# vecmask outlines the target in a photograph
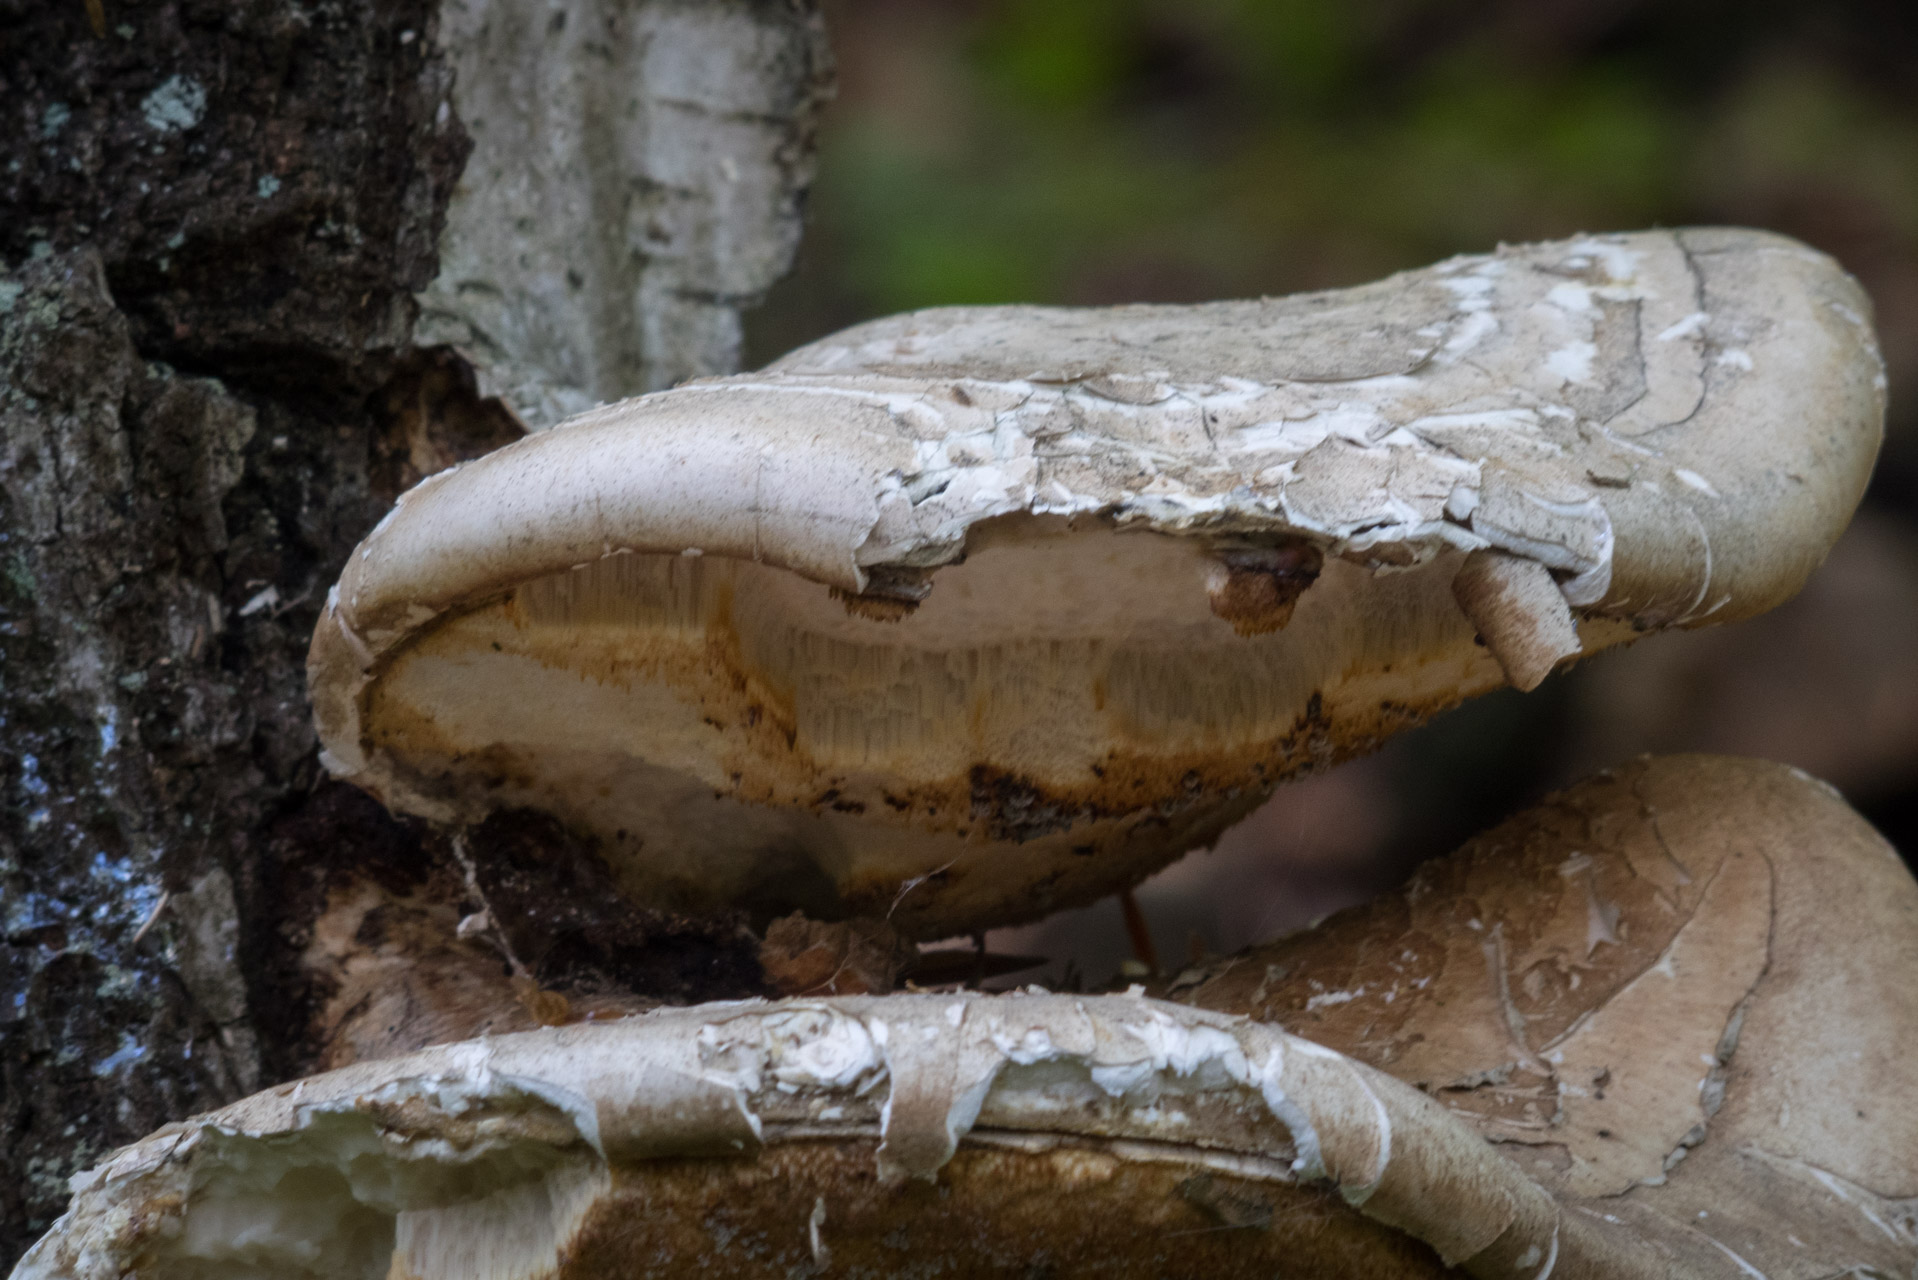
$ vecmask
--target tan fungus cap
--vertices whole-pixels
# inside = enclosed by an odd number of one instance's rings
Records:
[[[1880,438],[1885,383],[1862,292],[1829,258],[1769,233],[1696,230],[1582,238],[1461,258],[1346,292],[1191,306],[957,308],[855,326],[753,374],[692,384],[594,411],[420,484],[353,554],[312,641],[310,682],[328,767],[405,811],[457,823],[503,807],[537,807],[594,836],[634,899],[692,912],[744,901],[828,918],[864,913],[922,938],[1038,915],[1115,890],[1216,834],[1287,775],[1364,750],[1437,709],[1508,682],[1531,688],[1559,661],[1657,628],[1736,620],[1787,599],[1824,555],[1860,497]]]

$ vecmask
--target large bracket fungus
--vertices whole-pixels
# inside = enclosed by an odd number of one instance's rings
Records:
[[[1586,238],[1461,258],[1354,290],[1252,302],[1100,309],[972,308],[916,313],[852,328],[746,376],[708,380],[593,411],[418,485],[357,550],[329,602],[310,651],[311,685],[328,767],[401,810],[452,824],[527,806],[593,835],[634,901],[690,912],[749,901],[762,910],[884,917],[921,938],[1036,916],[1113,891],[1218,833],[1288,775],[1365,750],[1437,709],[1506,683],[1531,688],[1559,662],[1664,627],[1734,621],[1787,599],[1823,557],[1860,496],[1880,437],[1885,383],[1861,291],[1826,257],[1767,233],[1697,230]]]
[[[884,991],[907,938],[1009,922],[1120,888],[1222,828],[1287,775],[1361,751],[1438,708],[1652,630],[1737,620],[1792,595],[1851,515],[1878,445],[1885,385],[1861,293],[1828,259],[1775,235],[1712,229],[1589,238],[1460,259],[1348,292],[1203,307],[941,310],[862,325],[744,377],[710,380],[595,411],[420,484],[356,552],[314,635],[310,673],[327,763],[338,774],[452,833],[449,902],[359,884],[331,899],[309,949],[341,976],[321,1073],[166,1128],[77,1179],[73,1207],[15,1270],[15,1280],[412,1280],[922,1274],[1828,1280],[1918,1270],[1918,883],[1832,790],[1784,766],[1704,757],[1641,761],[1583,783],[1422,870],[1403,892],[1147,990],[1098,995],[948,990],[653,1007],[685,988],[614,991],[590,1021],[532,980],[516,955],[555,919],[607,951],[664,931],[716,955],[739,910],[800,911],[765,940],[798,989]],[[491,823],[538,847],[503,869],[466,839]]]

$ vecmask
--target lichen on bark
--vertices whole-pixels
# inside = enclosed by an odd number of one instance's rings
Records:
[[[0,808],[0,1059],[7,1086],[0,1102],[0,1157],[27,1175],[0,1195],[0,1216],[15,1230],[40,1220],[64,1195],[64,1176],[163,1117],[258,1084],[262,1067],[239,972],[233,882],[226,868],[250,826],[294,784],[302,756],[296,701],[274,693],[297,673],[297,654],[261,612],[242,618],[224,567],[238,555],[261,559],[282,550],[253,530],[228,531],[228,508],[252,505],[235,496],[260,435],[263,413],[210,379],[185,377],[138,354],[91,251],[49,256],[5,278],[0,296],[12,300],[0,332],[0,552],[7,566],[0,597],[0,716],[4,716],[6,801]]]

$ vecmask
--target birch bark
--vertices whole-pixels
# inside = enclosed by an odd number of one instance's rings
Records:
[[[733,367],[742,312],[786,268],[797,240],[817,110],[831,79],[822,28],[812,4],[769,0],[249,0],[104,0],[99,27],[82,0],[0,0],[0,700],[0,1271],[65,1207],[67,1176],[152,1128],[305,1069],[314,993],[299,980],[300,898],[323,889],[332,857],[405,861],[419,840],[360,795],[322,782],[304,692],[303,654],[322,597],[349,550],[407,483],[585,405]]]

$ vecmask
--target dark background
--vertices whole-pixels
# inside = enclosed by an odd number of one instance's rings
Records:
[[[1211,854],[1186,859],[1140,891],[1165,964],[1175,969],[1193,948],[1230,949],[1381,889],[1415,863],[1581,774],[1644,751],[1710,750],[1785,759],[1835,783],[1911,857],[1918,852],[1918,211],[1918,5],[1892,0],[1806,3],[1675,0],[833,0],[825,5],[841,74],[798,270],[749,321],[749,364],[874,314],[947,303],[1186,301],[1344,286],[1498,243],[1658,225],[1729,223],[1780,229],[1836,256],[1872,293],[1891,378],[1891,416],[1880,466],[1860,519],[1797,602],[1738,628],[1665,637],[1585,663],[1527,696],[1506,692],[1447,715],[1369,759],[1290,786]],[[1097,981],[1127,952],[1115,903],[995,938],[994,946],[1072,958]]]

